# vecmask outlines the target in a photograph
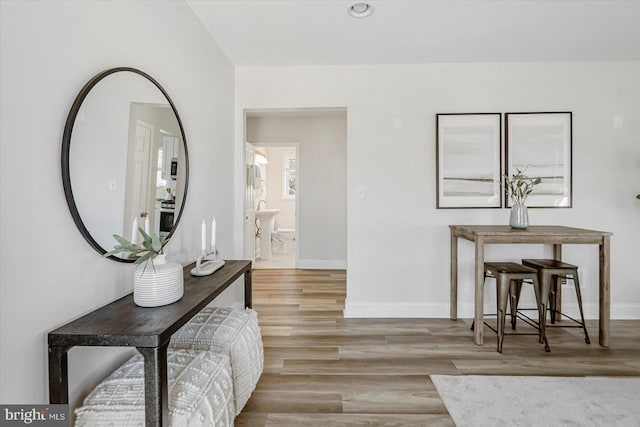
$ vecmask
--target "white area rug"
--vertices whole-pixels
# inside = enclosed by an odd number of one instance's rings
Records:
[[[592,377],[542,377],[508,376],[450,376],[432,375],[431,378],[457,427],[507,426],[512,427],[529,426],[533,427],[576,426],[610,427],[640,427],[640,378]]]

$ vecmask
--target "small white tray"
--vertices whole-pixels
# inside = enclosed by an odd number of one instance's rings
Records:
[[[212,274],[219,269],[225,264],[225,260],[220,260],[216,261],[212,260],[208,260],[201,263],[199,270],[197,266],[190,271],[193,276],[206,276]]]

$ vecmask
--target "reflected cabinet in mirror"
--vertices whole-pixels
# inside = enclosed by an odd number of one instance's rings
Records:
[[[89,244],[101,254],[111,250],[116,243],[112,235],[119,234],[129,240],[142,241],[136,225],[160,236],[170,238],[178,223],[185,203],[188,184],[188,156],[184,131],[177,110],[165,90],[151,77],[142,71],[125,67],[106,70],[92,78],[82,89],[74,101],[65,126],[62,147],[62,177],[66,199],[76,225]],[[133,260],[118,256],[110,258],[124,262],[132,262]]]

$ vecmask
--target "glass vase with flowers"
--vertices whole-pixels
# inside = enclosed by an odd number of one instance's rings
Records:
[[[510,176],[504,174],[504,183],[507,193],[511,200],[512,204],[510,219],[510,226],[515,229],[526,229],[529,223],[528,218],[528,211],[525,203],[527,198],[533,191],[535,186],[541,182],[541,177],[530,177],[525,174],[526,168],[523,170],[516,168],[516,172]]]

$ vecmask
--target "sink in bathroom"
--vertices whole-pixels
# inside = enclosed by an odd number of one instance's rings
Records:
[[[262,221],[263,220],[269,220],[273,218],[276,214],[280,212],[280,209],[264,209],[262,210],[256,210],[255,214],[258,219]]]
[[[255,213],[256,218],[260,221],[261,236],[260,241],[260,258],[265,260],[272,259],[271,242],[271,232],[273,228],[275,215],[279,213],[281,209],[263,209],[261,210],[256,210]]]

